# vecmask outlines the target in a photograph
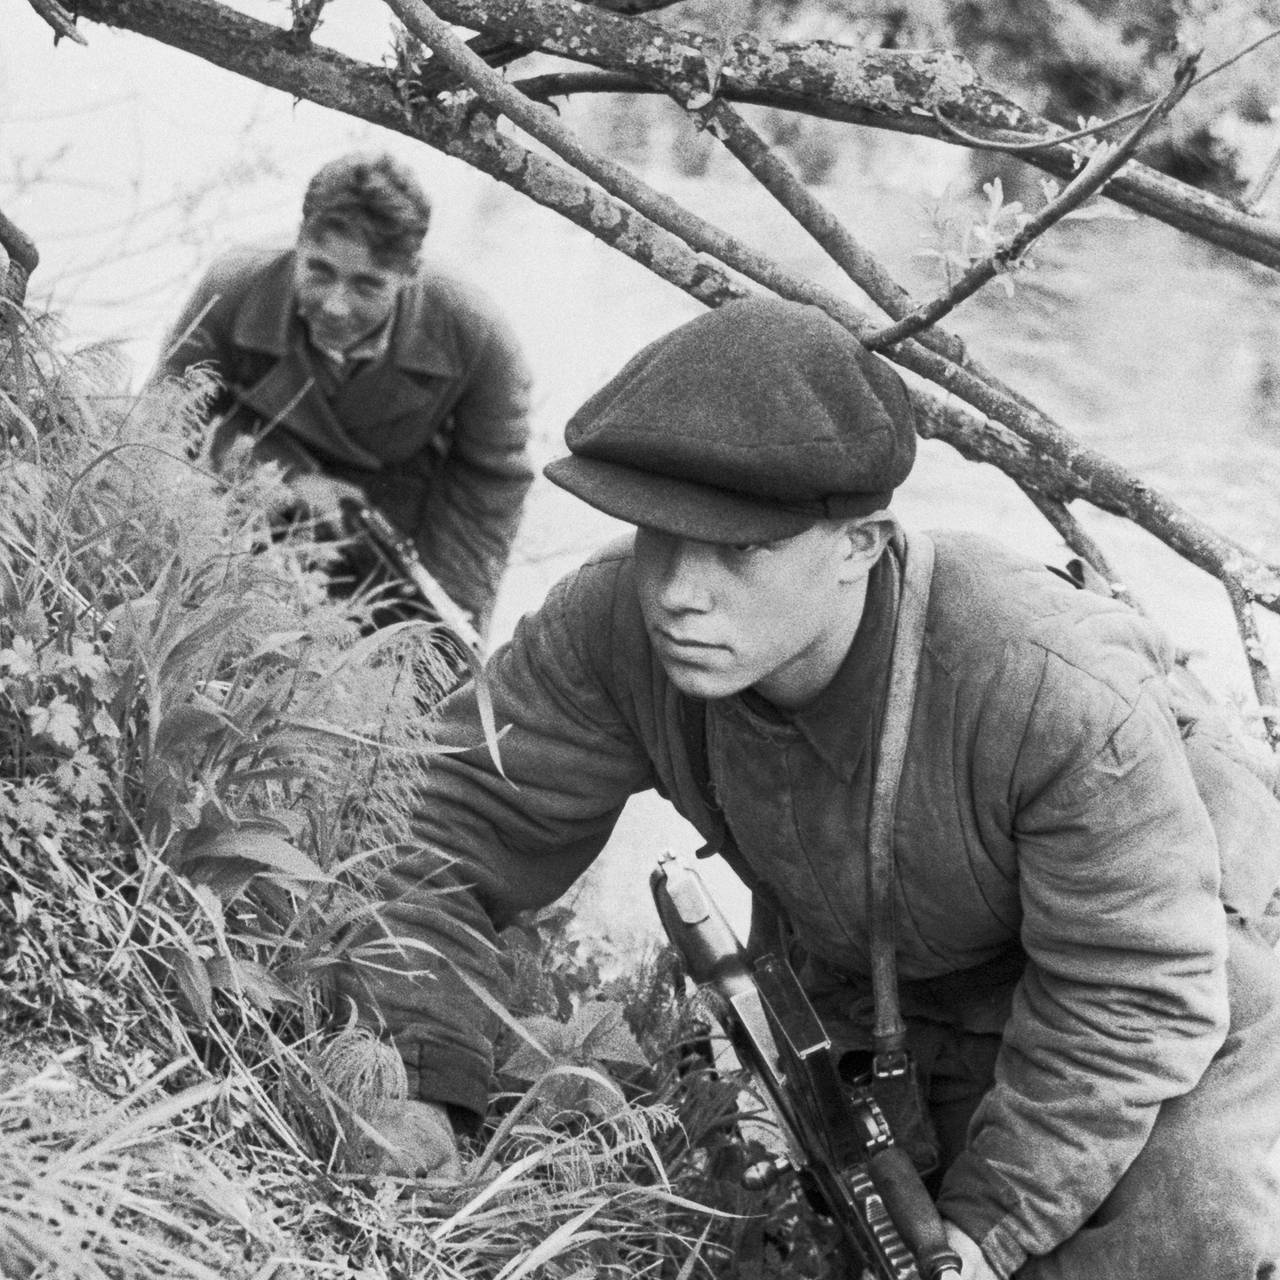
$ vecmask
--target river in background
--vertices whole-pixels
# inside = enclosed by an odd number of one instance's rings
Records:
[[[424,148],[244,82],[136,36],[89,27],[90,49],[52,44],[35,15],[20,6],[0,37],[0,208],[33,236],[43,252],[29,300],[58,314],[72,344],[111,340],[121,354],[121,381],[136,386],[155,357],[165,325],[212,257],[229,243],[290,240],[305,179],[326,159],[353,146],[385,146],[415,164],[438,202],[429,251],[499,297],[526,345],[536,376],[536,446],[542,460],[557,455],[567,414],[644,343],[698,312],[698,305],[579,230],[491,180]],[[1069,429],[1271,561],[1280,560],[1280,362],[1276,279],[1155,223],[1108,215],[1063,226],[1035,254],[1036,269],[1020,273],[1011,298],[997,284],[951,319],[979,358]],[[961,217],[965,173],[959,152],[937,143],[819,125],[792,155],[802,165],[821,152],[822,196],[911,289],[934,290],[941,224]],[[1085,509],[1083,519],[1113,557],[1125,581],[1219,692],[1244,703],[1249,684],[1226,599],[1218,586],[1128,523]],[[767,197],[705,139],[669,141],[683,125],[673,110],[650,120],[648,178],[797,270],[840,287],[836,272]],[[990,531],[1049,561],[1066,558],[1057,537],[1011,483],[992,469],[965,462],[944,445],[928,441],[897,505],[908,524]],[[698,838],[653,796],[633,800],[604,858],[579,891],[583,929],[629,950],[654,932],[645,881],[659,848],[696,848]],[[623,527],[539,480],[498,606],[495,633],[504,636],[555,580]],[[344,47],[376,60],[389,28],[382,9],[345,0],[325,22]],[[596,103],[570,108],[568,120],[624,149],[641,147],[617,109]],[[746,899],[723,872],[712,872],[740,921]],[[1280,628],[1268,617],[1265,634],[1273,666],[1280,662]]]

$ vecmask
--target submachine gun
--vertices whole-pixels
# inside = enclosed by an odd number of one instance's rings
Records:
[[[948,1245],[942,1220],[909,1157],[894,1142],[887,1123],[868,1091],[848,1086],[840,1077],[830,1041],[791,968],[777,956],[766,956],[752,966],[696,870],[667,853],[651,875],[651,888],[661,921],[688,974],[711,999],[715,1014],[740,1062],[754,1080],[775,1119],[788,1151],[773,1167],[796,1172],[815,1207],[838,1224],[864,1275],[875,1280],[960,1280],[961,1260]]]

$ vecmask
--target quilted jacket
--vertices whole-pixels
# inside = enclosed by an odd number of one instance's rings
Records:
[[[946,1175],[941,1206],[1006,1274],[1075,1233],[1142,1148],[1161,1102],[1191,1090],[1224,1039],[1228,1020],[1219,845],[1172,708],[1170,646],[1129,608],[1072,587],[1038,565],[976,535],[935,534],[936,564],[894,834],[898,972],[905,982],[936,980],[1023,953],[1022,970],[991,1016],[1003,1035],[995,1082],[977,1114],[968,1147]],[[671,686],[644,633],[626,541],[563,580],[489,663],[488,684],[501,737],[501,774],[483,745],[474,690],[463,689],[446,702],[439,736],[445,745],[474,747],[434,764],[418,805],[415,844],[384,880],[388,932],[425,946],[403,951],[370,944],[382,969],[347,972],[343,989],[398,1041],[419,1097],[482,1111],[491,1073],[485,1009],[451,971],[501,991],[503,968],[494,932],[520,911],[554,901],[592,864],[630,794],[656,787],[714,846],[728,826],[753,873],[768,887],[819,970],[847,982],[853,1013],[867,985],[864,843],[882,683],[893,629],[870,607],[836,681],[789,725],[768,724],[743,696],[698,704]],[[1272,805],[1268,831],[1279,851],[1280,809],[1259,781],[1242,779],[1246,802]],[[772,770],[750,769],[743,745],[752,731],[771,736]],[[870,598],[893,603],[894,561],[886,557],[873,572]],[[1246,876],[1233,910],[1260,913],[1269,893],[1251,897]],[[817,751],[825,766],[798,778],[790,764]],[[691,717],[705,717],[705,735],[690,736]],[[1234,834],[1254,839],[1248,818]]]

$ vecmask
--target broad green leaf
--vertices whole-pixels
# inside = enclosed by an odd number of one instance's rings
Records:
[[[37,737],[46,737],[57,745],[71,749],[79,746],[79,732],[80,718],[78,710],[60,693],[46,706],[31,707],[27,712],[31,732]]]
[[[526,1040],[517,1045],[502,1066],[502,1070],[516,1079],[532,1082],[541,1078],[549,1068],[559,1062],[572,1061],[572,1045],[567,1036],[567,1028],[551,1019],[538,1015],[520,1020],[522,1027],[537,1044]]]
[[[121,732],[116,720],[105,707],[99,707],[95,712],[92,723],[93,731],[101,737],[114,740],[120,738]]]
[[[37,659],[34,645],[31,640],[18,634],[14,639],[12,647],[0,650],[0,667],[5,669],[15,676],[23,676],[31,674],[37,669]]]
[[[263,874],[264,868],[261,863],[247,859],[232,857],[218,857],[210,858],[198,856],[182,863],[181,872],[196,887],[207,887],[223,904],[230,904],[243,892],[256,876]]]
[[[196,844],[189,844],[185,850],[184,865],[196,859],[243,859],[300,881],[332,883],[333,878],[308,856],[291,843],[278,835],[256,828],[240,828],[217,833],[209,840]]]
[[[213,1019],[212,995],[213,987],[204,961],[180,947],[165,947],[161,953],[162,958],[168,963],[177,983],[181,994],[191,1012],[204,1023]]]
[[[266,967],[252,960],[230,956],[218,956],[206,963],[210,980],[215,989],[241,991],[259,1007],[268,1012],[280,1003],[301,1003],[299,996]]]
[[[581,1056],[590,1059],[646,1067],[648,1062],[625,1021],[622,1005],[616,1001],[593,1001],[580,1005],[571,1021],[571,1026],[581,1038]]]
[[[201,706],[193,701],[173,708],[162,717],[155,738],[155,747],[158,752],[168,752],[179,747],[192,747],[215,734],[234,727],[227,717],[211,704]]]
[[[106,660],[92,643],[82,638],[76,638],[72,642],[70,655],[64,658],[60,665],[71,668],[81,675],[93,680],[101,676],[106,670]]]

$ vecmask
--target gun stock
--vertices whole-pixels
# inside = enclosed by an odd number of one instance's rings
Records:
[[[950,1250],[940,1218],[914,1167],[894,1142],[882,1115],[867,1092],[849,1090],[840,1078],[830,1040],[790,968],[777,957],[766,957],[753,967],[696,871],[667,854],[651,875],[651,887],[661,923],[692,979],[711,995],[717,1018],[744,1069],[752,1076],[775,1119],[788,1152],[782,1166],[790,1166],[826,1214],[837,1223],[865,1274],[877,1280],[960,1280],[960,1259]]]

